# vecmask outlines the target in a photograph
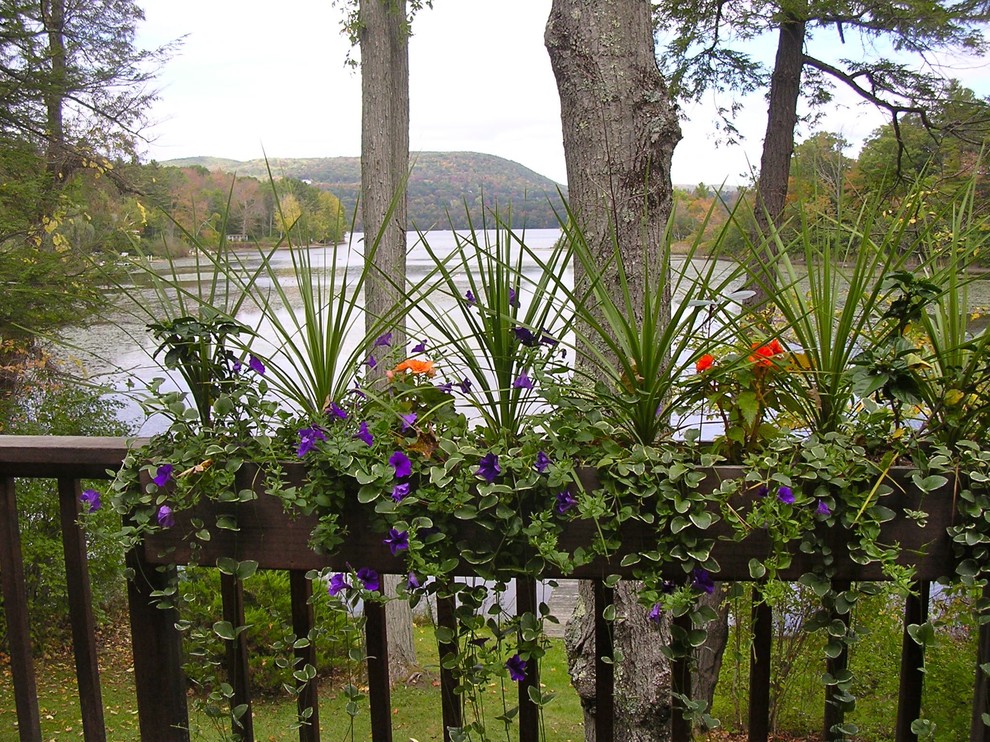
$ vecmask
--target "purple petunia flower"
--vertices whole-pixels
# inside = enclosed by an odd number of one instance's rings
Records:
[[[497,455],[493,453],[487,453],[480,461],[479,467],[476,471],[476,475],[482,477],[490,483],[494,482],[501,472]]]
[[[417,576],[414,572],[409,572],[407,580],[407,589],[412,590],[418,589],[421,585],[419,580]]]
[[[331,401],[327,410],[328,416],[344,420],[348,418],[348,412],[342,407],[335,402]]]
[[[346,576],[342,573],[335,573],[331,578],[328,587],[328,593],[331,597],[335,597],[342,591],[350,589],[351,585],[346,582]]]
[[[472,383],[467,377],[457,385],[461,392],[465,394],[470,393]]]
[[[162,464],[157,469],[156,475],[152,480],[156,486],[160,488],[165,486],[170,480],[172,476],[173,466],[170,464]]]
[[[365,363],[371,369],[375,369],[378,364],[377,360],[373,354],[369,354]]]
[[[534,347],[539,343],[539,339],[527,328],[519,326],[512,328],[517,340],[523,345],[527,347]]]
[[[659,624],[662,619],[662,607],[660,603],[655,603],[652,607],[649,612],[647,617],[649,621]]]
[[[357,570],[357,577],[362,583],[364,589],[373,592],[380,590],[380,577],[377,571],[367,567]]]
[[[539,473],[545,473],[552,462],[550,458],[543,451],[539,451],[536,457],[534,468]]]
[[[391,345],[393,334],[392,332],[388,332],[379,336],[374,342],[373,347],[390,347]]]
[[[510,679],[517,682],[525,680],[526,674],[526,667],[527,663],[517,653],[507,660],[505,664],[509,671]]]
[[[407,531],[399,531],[394,528],[390,528],[387,536],[382,542],[388,546],[391,553],[394,557],[400,551],[409,549],[409,536]]]
[[[249,368],[259,375],[264,375],[266,371],[266,368],[262,361],[257,357],[252,354],[249,357]]]
[[[769,488],[765,485],[761,485],[757,492],[757,496],[760,498],[764,498],[769,492]]]
[[[795,501],[795,497],[791,488],[786,486],[781,486],[778,490],[778,500],[785,504],[793,504]]]
[[[358,433],[353,434],[352,438],[360,440],[367,444],[368,446],[372,446],[374,441],[373,436],[370,432],[366,421],[362,421],[359,426]]]
[[[160,527],[167,528],[174,527],[175,523],[173,515],[173,511],[171,507],[163,504],[159,508],[157,514],[157,522]]]
[[[823,516],[828,516],[832,513],[827,503],[823,500],[819,500],[816,510],[816,514]]]
[[[508,303],[510,307],[518,308],[519,304],[518,297],[516,292],[513,288],[509,288],[509,296]]]
[[[560,341],[547,333],[543,332],[540,338],[540,343],[552,348],[558,346]]]
[[[400,429],[404,432],[412,428],[416,421],[418,416],[415,412],[411,412],[407,414],[400,414],[400,419],[402,423],[402,428]]]
[[[709,594],[714,593],[714,582],[709,572],[701,567],[697,567],[692,570],[691,576],[692,580],[691,587],[696,590],[705,592]]]
[[[232,365],[232,370],[235,374],[240,373],[243,368],[243,365],[240,359],[234,358]]]
[[[573,507],[577,504],[577,498],[568,490],[556,494],[556,503],[555,507],[558,513],[562,514]]]
[[[412,348],[411,347],[410,353],[414,354],[418,353],[422,353],[426,352],[427,344],[427,340],[425,339],[419,343]]]
[[[452,393],[453,385],[450,381],[437,385],[437,389],[442,392],[448,394]]]
[[[87,506],[87,512],[92,513],[98,511],[101,507],[100,494],[97,490],[91,489],[84,489],[80,495],[80,502]]]
[[[394,471],[395,477],[401,479],[410,476],[411,472],[411,462],[407,455],[400,451],[395,451],[389,458],[388,463],[393,467]]]
[[[312,427],[300,429],[298,435],[300,440],[297,452],[297,457],[302,458],[309,452],[315,448],[318,441],[325,441],[326,437],[323,431],[317,425]]]
[[[530,390],[534,388],[533,382],[525,372],[521,372],[513,383],[513,387],[516,388]]]
[[[410,492],[410,484],[406,482],[404,483],[399,483],[394,486],[391,495],[392,499],[397,503],[402,501]]]
[[[474,306],[477,301],[475,296],[470,289],[465,292],[465,300],[468,306]]]

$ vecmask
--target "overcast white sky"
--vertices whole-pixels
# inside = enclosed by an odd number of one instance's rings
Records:
[[[147,157],[159,160],[204,155],[244,160],[257,158],[355,156],[360,153],[360,81],[358,73],[343,65],[349,44],[340,32],[340,14],[325,0],[137,0],[147,15],[136,43],[151,48],[187,34],[186,41],[159,76],[160,100],[154,108]],[[434,8],[417,16],[410,45],[411,111],[410,139],[412,151],[477,151],[511,159],[561,183],[566,181],[557,90],[542,38],[551,0],[434,0]],[[673,180],[679,184],[742,182],[758,164],[766,112],[763,96],[752,96],[736,120],[747,137],[742,146],[716,148],[713,106],[688,109],[682,125],[684,136],[674,153]],[[880,114],[845,97],[832,106],[822,128],[842,133],[853,145],[850,155],[883,120]]]

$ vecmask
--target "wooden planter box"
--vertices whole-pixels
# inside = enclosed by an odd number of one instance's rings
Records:
[[[195,510],[175,513],[176,526],[146,537],[143,554],[150,563],[185,564],[191,560],[192,517],[200,518],[211,529],[211,541],[198,543],[198,560],[205,565],[213,565],[219,557],[256,560],[263,569],[312,569],[369,566],[386,573],[405,573],[402,556],[393,557],[382,542],[385,533],[370,506],[355,502],[340,517],[350,534],[336,555],[318,555],[307,545],[318,518],[286,514],[279,499],[260,492],[256,500],[245,503],[204,502]],[[882,525],[880,543],[900,545],[899,564],[915,567],[918,580],[933,580],[954,574],[955,560],[952,543],[946,530],[957,518],[950,485],[935,493],[922,494],[911,484],[908,470],[894,470],[889,477],[893,491],[878,501],[898,515]],[[722,519],[705,532],[717,540],[712,554],[722,568],[715,578],[728,581],[750,581],[749,560],[764,559],[770,554],[771,540],[765,530],[755,530],[742,540],[734,541],[731,525]],[[631,577],[635,568],[619,566],[624,554],[656,550],[656,529],[642,522],[629,521],[621,532],[622,552],[581,567],[565,576],[549,564],[544,577],[592,578],[615,574]],[[859,564],[850,559],[847,546],[848,532],[841,527],[827,528],[822,524],[822,534],[835,559],[836,580],[884,580],[880,564]],[[591,521],[570,521],[560,539],[562,550],[592,543],[596,526]],[[792,545],[793,563],[778,576],[792,581],[821,564],[821,555],[800,553],[797,543]],[[449,535],[476,546],[479,540],[494,537],[473,523],[458,522],[458,533]],[[712,467],[702,486],[711,490],[723,479],[739,477],[741,470],[735,467]],[[902,514],[906,509],[923,510],[929,514],[924,528]],[[232,516],[238,525],[237,532],[212,527],[219,516]],[[665,577],[682,582],[685,574],[677,562],[666,566]],[[257,471],[246,466],[238,486],[250,488]],[[581,478],[585,488],[598,485],[594,471],[585,471]],[[305,476],[302,465],[289,465],[290,478]],[[465,561],[457,573],[470,576],[478,571]],[[752,494],[733,502],[733,507],[745,510]]]

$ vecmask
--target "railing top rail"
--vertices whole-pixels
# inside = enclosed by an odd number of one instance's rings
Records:
[[[130,437],[56,436],[34,436],[0,435],[0,476],[59,477],[84,477],[105,478],[107,470],[115,470],[119,468],[128,450],[141,445],[146,439]]]

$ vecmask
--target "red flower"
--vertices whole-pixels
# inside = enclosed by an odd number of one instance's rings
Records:
[[[701,373],[711,368],[714,363],[715,359],[712,355],[706,353],[700,357],[696,363],[696,372]]]
[[[778,340],[774,338],[769,343],[761,345],[757,343],[753,343],[751,347],[754,352],[750,355],[749,360],[754,363],[763,366],[770,366],[772,362],[770,359],[774,356],[784,352],[783,348]]]

